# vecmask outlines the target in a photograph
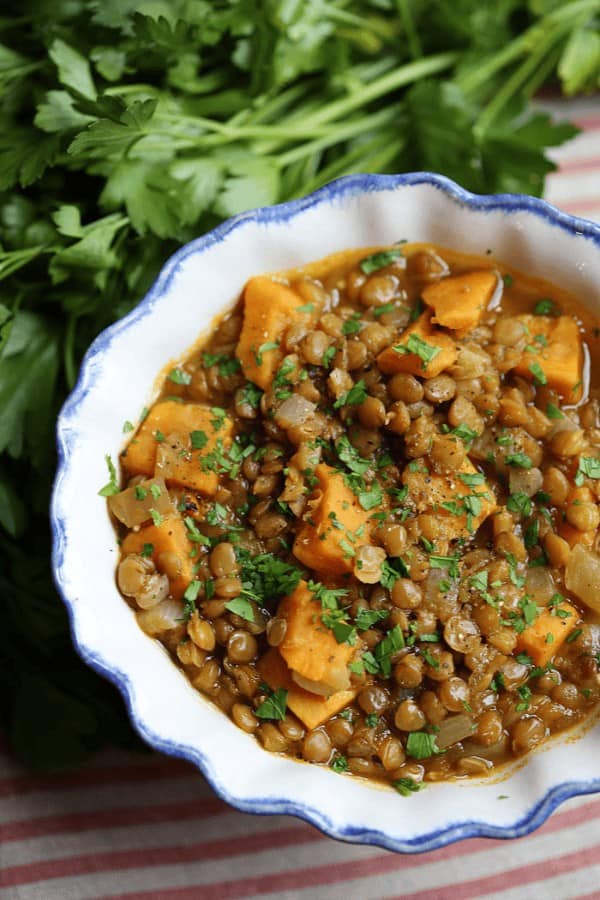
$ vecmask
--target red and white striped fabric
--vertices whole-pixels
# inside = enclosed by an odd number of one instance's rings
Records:
[[[280,900],[361,900],[398,897],[407,900],[522,900],[543,895],[546,900],[600,898],[600,797],[579,798],[564,805],[538,832],[515,841],[471,840],[423,855],[399,856],[376,848],[338,843],[298,820],[279,816],[261,817],[237,813],[218,800],[193,766],[166,758],[105,754],[80,772],[67,776],[31,777],[0,749],[0,897],[7,900],[117,900],[225,900],[248,897],[276,897]],[[566,211],[600,221],[600,103],[592,100],[549,105],[556,113],[576,120],[585,132],[553,156],[562,169],[549,179],[547,198]]]

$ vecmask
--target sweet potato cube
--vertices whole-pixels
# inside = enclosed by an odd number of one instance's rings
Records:
[[[458,355],[454,340],[447,334],[431,326],[431,311],[426,311],[411,325],[403,333],[396,344],[385,349],[379,354],[377,360],[380,370],[386,374],[402,372],[428,378],[435,377],[454,363]]]
[[[467,458],[455,472],[440,474],[430,471],[430,466],[426,458],[409,464],[404,470],[402,476],[403,484],[408,487],[408,497],[415,505],[418,513],[434,513],[444,526],[443,535],[445,539],[452,540],[474,534],[488,516],[496,510],[497,506],[494,494],[472,463]]]
[[[290,675],[289,669],[277,649],[272,648],[257,662],[257,667],[264,681],[274,690],[282,688],[288,691],[287,706],[303,723],[310,730],[314,729],[342,710],[356,698],[357,689],[339,691],[326,698],[309,692],[296,685]]]
[[[539,380],[540,370],[548,385],[555,390],[569,403],[575,403],[581,398],[583,385],[583,367],[584,359],[581,335],[576,321],[569,316],[553,317],[530,315],[516,317],[525,325],[528,342],[520,361],[514,370],[518,374],[531,380]]]
[[[282,353],[277,346],[288,327],[297,322],[311,320],[311,311],[302,308],[306,305],[300,296],[290,288],[274,280],[268,276],[259,276],[249,280],[244,290],[244,320],[236,352],[246,378],[265,390],[269,387],[282,357]]]
[[[568,636],[574,629],[580,616],[578,610],[568,602],[564,601],[554,609],[543,609],[532,624],[527,627],[518,637],[517,650],[528,654],[536,666],[543,667],[555,656]]]
[[[371,543],[370,532],[372,511],[364,510],[360,505],[357,497],[345,482],[342,473],[324,464],[320,464],[314,469],[319,485],[308,505],[308,513],[294,543],[293,552],[307,567],[334,575],[341,575],[352,571],[355,552],[358,547]]]
[[[422,290],[422,299],[433,311],[432,323],[454,330],[470,330],[479,324],[498,284],[498,276],[490,270],[481,270],[441,279],[437,282],[429,285]]]
[[[168,485],[177,485],[190,488],[206,496],[213,496],[218,486],[218,476],[216,472],[202,469],[202,460],[218,448],[227,449],[231,443],[233,426],[230,417],[215,414],[211,408],[205,405],[165,400],[155,404],[122,455],[123,464],[129,473],[163,477]],[[193,449],[191,436],[194,432],[198,449]]]
[[[111,513],[128,528],[140,525],[152,518],[152,509],[161,516],[168,516],[175,513],[175,508],[163,479],[156,478],[143,481],[108,498],[108,505]]]
[[[277,615],[286,619],[287,625],[285,636],[278,648],[289,669],[308,682],[313,682],[320,686],[319,693],[329,694],[349,688],[349,674],[347,666],[355,651],[348,643],[338,643],[331,630],[322,623],[321,618],[323,611],[320,601],[316,599],[305,582],[301,581],[293,593],[283,598],[279,606]]]
[[[169,553],[169,572],[173,571],[174,556],[179,561],[178,565],[179,573],[174,577],[170,578],[170,586],[172,597],[180,600],[193,577],[193,570],[194,560],[190,554],[194,551],[189,540],[184,522],[178,515],[164,519],[160,525],[149,525],[142,528],[138,531],[128,533],[121,545],[122,556],[132,553],[141,554],[146,544],[152,547],[151,556],[158,570],[163,572],[165,555]]]

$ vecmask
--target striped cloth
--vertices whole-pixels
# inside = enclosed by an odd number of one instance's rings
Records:
[[[400,856],[376,848],[337,843],[304,822],[281,816],[259,817],[238,813],[219,801],[192,765],[162,757],[105,753],[76,774],[50,777],[29,776],[0,748],[0,897],[9,900],[77,900],[105,898],[135,900],[225,900],[248,897],[276,897],[280,900],[362,900],[400,897],[404,900],[522,900],[542,896],[547,900],[600,898],[600,798],[581,797],[566,804],[534,835],[514,841],[472,839],[428,854]],[[575,119],[585,132],[553,154],[561,170],[549,178],[547,198],[569,212],[600,221],[600,103],[588,100],[565,104],[548,104],[556,114]]]

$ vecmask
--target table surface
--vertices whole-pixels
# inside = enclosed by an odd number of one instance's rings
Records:
[[[29,776],[0,748],[0,897],[10,900],[78,900],[104,898],[135,900],[220,900],[243,897],[314,898],[325,900],[401,897],[422,900],[482,898],[489,900],[519,900],[543,894],[545,900],[600,898],[600,799],[578,798],[563,805],[544,826],[531,836],[511,841],[471,839],[428,854],[401,856],[376,848],[336,842],[300,820],[282,816],[259,817],[236,812],[219,800],[192,765],[165,757],[104,753],[76,774],[47,777]],[[561,169],[549,178],[546,198],[566,211],[600,221],[600,102],[596,99],[548,104],[559,116],[568,116],[584,130],[573,142],[551,154]]]

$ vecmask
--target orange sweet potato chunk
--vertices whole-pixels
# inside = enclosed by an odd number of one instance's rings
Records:
[[[206,496],[213,496],[218,486],[218,475],[213,471],[204,471],[201,465],[201,459],[211,453],[220,441],[224,450],[231,445],[233,426],[230,417],[216,416],[209,407],[202,404],[182,403],[166,399],[155,404],[122,455],[122,463],[130,475],[139,474],[164,478],[167,484],[187,487]],[[191,432],[202,432],[207,440],[201,449],[192,449],[190,439]]]
[[[285,636],[278,648],[281,655],[290,669],[309,682],[316,682],[322,689],[325,694],[349,688],[349,673],[347,667],[354,653],[354,649],[347,643],[338,643],[331,630],[321,622],[322,609],[321,604],[314,596],[305,582],[301,581],[293,593],[283,598],[279,606],[278,615],[286,619],[287,625]]]
[[[490,270],[480,270],[442,279],[424,288],[421,295],[423,300],[433,311],[432,323],[454,330],[469,330],[478,325],[493,295],[498,283],[498,276]]]
[[[271,345],[278,344],[288,327],[293,323],[311,318],[311,312],[301,309],[305,305],[302,299],[295,291],[267,276],[258,276],[249,280],[244,290],[244,320],[236,352],[246,378],[265,390],[270,386],[282,355],[280,349]]]
[[[180,573],[174,578],[170,579],[170,586],[172,597],[180,600],[193,577],[193,569],[194,561],[190,554],[192,550],[192,545],[188,538],[185,525],[180,516],[165,518],[160,525],[149,525],[142,528],[138,531],[130,531],[122,542],[121,551],[123,557],[131,553],[141,554],[145,544],[152,545],[152,558],[158,570],[162,571],[161,554],[173,554],[178,558],[180,565]]]
[[[517,646],[517,651],[527,653],[532,659],[536,666],[543,667],[557,654],[567,637],[574,629],[580,616],[576,608],[564,600],[555,610],[543,609],[532,624],[527,627],[518,637]]]
[[[385,349],[379,354],[377,360],[380,370],[386,374],[402,372],[428,378],[435,377],[454,363],[458,355],[455,342],[450,336],[432,326],[430,311],[426,311],[411,325],[403,333],[396,344]],[[409,350],[421,351],[413,353]]]
[[[264,681],[274,690],[282,688],[288,691],[287,706],[303,723],[310,730],[314,729],[342,710],[356,698],[357,689],[339,691],[326,698],[309,692],[296,685],[292,679],[287,665],[277,650],[273,647],[257,662],[257,667]]]
[[[426,459],[408,465],[404,470],[402,476],[403,484],[407,486],[409,499],[414,502],[419,513],[434,513],[444,525],[443,535],[448,541],[474,534],[484,521],[496,510],[497,506],[494,494],[485,481],[471,485],[465,483],[459,476],[478,476],[477,470],[467,458],[455,473],[441,474],[430,471],[431,468]],[[449,508],[441,504],[449,504]]]
[[[581,397],[584,359],[581,335],[576,321],[569,316],[552,317],[531,315],[522,315],[517,317],[527,329],[527,347],[514,371],[523,377],[531,380],[535,379],[535,370],[539,366],[549,386],[555,390],[569,403],[576,403]]]
[[[294,543],[293,551],[297,558],[309,568],[334,575],[342,575],[352,571],[355,551],[359,546],[371,543],[370,532],[372,511],[366,511],[361,507],[355,494],[346,484],[342,473],[324,464],[320,464],[314,469],[319,485],[309,503],[309,511]]]

